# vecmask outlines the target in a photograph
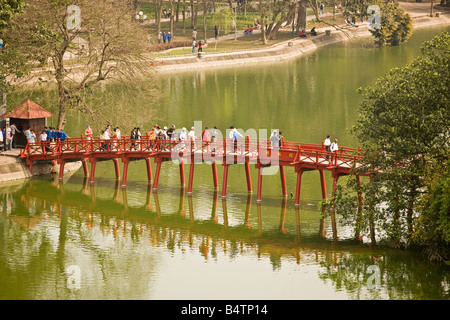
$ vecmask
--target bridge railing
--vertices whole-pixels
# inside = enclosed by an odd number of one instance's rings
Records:
[[[313,163],[317,165],[340,165],[351,167],[362,160],[362,150],[354,148],[342,147],[335,153],[327,152],[322,144],[313,144],[282,141],[281,147],[273,147],[270,139],[251,139],[247,137],[242,137],[235,143],[227,137],[222,137],[212,141],[203,141],[198,138],[190,140],[176,140],[152,139],[145,137],[138,139],[131,139],[129,135],[118,139],[101,139],[96,137],[89,139],[83,138],[67,138],[66,140],[49,143],[28,143],[26,147],[21,153],[21,157],[37,158],[41,155],[57,157],[62,154],[98,154],[107,153],[110,157],[112,152],[118,155],[125,153],[144,153],[148,155],[164,152],[178,153],[182,151],[182,156],[187,156],[206,153],[217,157],[230,154],[245,157],[253,161],[264,158],[269,157],[283,161],[288,161],[292,164],[303,162]],[[272,152],[278,152],[277,157]]]

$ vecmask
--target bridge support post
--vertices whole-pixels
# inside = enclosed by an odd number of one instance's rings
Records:
[[[152,176],[151,159],[149,158],[145,158],[146,164],[147,173],[148,181],[151,182],[152,180]]]
[[[223,198],[226,197],[227,190],[227,186],[228,172],[229,166],[230,165],[226,164],[224,166],[223,180],[222,191],[222,196]]]
[[[261,202],[262,198],[262,173],[263,167],[259,167],[258,170],[258,178],[257,195],[257,202]]]
[[[95,159],[94,158],[91,162],[91,167],[90,182],[93,183],[95,178],[95,172],[97,160]]]
[[[279,165],[280,173],[281,182],[282,192],[283,197],[287,197],[287,191],[286,182],[284,166],[283,165]]]
[[[245,164],[245,169],[246,177],[248,192],[251,193],[252,193],[252,187],[250,171],[249,163],[247,161]]]
[[[64,175],[64,173],[65,161],[63,160],[61,160],[59,164],[60,164],[59,173],[59,180],[62,180]]]
[[[300,204],[301,183],[302,175],[305,169],[301,168],[296,168],[297,175],[296,192],[295,202],[295,206],[299,206]]]
[[[155,161],[157,164],[155,175],[155,178],[153,184],[153,190],[156,191],[158,187],[158,185],[160,173],[162,163],[161,159],[156,160],[155,158]]]
[[[126,158],[124,159],[123,160],[124,165],[123,170],[122,187],[125,187],[127,183],[127,176],[128,172],[129,160],[130,159]]]
[[[213,161],[212,166],[212,173],[213,177],[214,189],[218,189],[219,188],[218,183],[217,166],[216,161]]]
[[[120,173],[119,162],[117,158],[115,158],[114,160],[113,158],[114,167],[115,171],[116,179],[120,179]]]
[[[327,197],[326,189],[325,176],[324,171],[323,169],[319,169],[320,177],[321,187],[322,195],[322,199],[326,199]]]
[[[184,168],[184,164],[183,159],[180,159],[179,170],[180,168],[180,180],[181,186],[185,186],[185,179]]]
[[[84,174],[86,177],[89,176],[89,175],[88,165],[86,159],[84,159],[83,158],[82,163]]]
[[[336,241],[337,239],[337,228],[336,224],[335,209],[333,205],[330,209],[330,215],[332,227],[333,236],[333,240]],[[340,177],[339,173],[332,171],[333,179],[333,201],[334,201],[336,189],[339,177]]]
[[[189,178],[188,187],[188,194],[191,194],[193,189],[193,185],[194,171],[195,165],[194,160],[193,158],[190,164]]]

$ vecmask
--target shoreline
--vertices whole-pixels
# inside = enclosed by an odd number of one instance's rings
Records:
[[[162,74],[166,74],[190,71],[193,69],[238,67],[244,65],[256,65],[262,63],[274,63],[284,62],[312,52],[319,48],[338,43],[340,43],[371,37],[367,24],[362,24],[357,28],[348,26],[341,31],[331,27],[318,29],[319,35],[305,39],[299,38],[295,38],[278,43],[263,49],[253,50],[246,50],[224,53],[210,53],[206,52],[200,59],[197,55],[192,55],[172,57],[167,57],[156,59],[156,65],[152,69]],[[0,153],[0,184],[10,181],[25,179],[34,176],[45,174],[50,174],[58,172],[60,166],[47,163],[33,167],[33,173],[30,172],[28,167],[18,155],[18,148],[16,152],[4,152]],[[412,16],[413,22],[413,31],[419,29],[450,25],[450,9],[438,17],[428,17],[424,11],[417,12]],[[65,171],[77,171],[82,165],[78,163],[74,163],[72,167],[67,167]],[[326,34],[326,30],[332,30],[330,34]]]
[[[332,27],[317,29],[320,33],[316,36],[305,39],[298,37],[275,44],[267,48],[255,50],[246,50],[224,53],[212,53],[204,52],[200,58],[198,54],[187,56],[167,57],[155,59],[155,68],[158,72],[165,73],[174,73],[187,70],[211,67],[218,68],[231,67],[244,64],[249,65],[253,65],[264,62],[284,62],[288,60],[297,58],[303,55],[314,51],[319,48],[338,43],[347,42],[372,36],[368,28],[367,24],[361,24],[358,28],[352,27],[348,27],[337,30]],[[413,30],[431,27],[450,25],[450,19],[446,16],[442,14],[438,17],[420,16],[413,19]],[[326,30],[329,30],[330,34],[326,34]]]

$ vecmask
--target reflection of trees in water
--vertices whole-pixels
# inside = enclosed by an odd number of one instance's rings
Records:
[[[389,299],[393,300],[430,299],[450,299],[450,274],[449,269],[439,265],[432,265],[420,262],[421,258],[417,252],[399,252],[399,250],[368,250],[364,252],[329,252],[321,263],[323,270],[319,275],[324,282],[330,281],[338,291],[345,290],[352,299]],[[377,266],[380,271],[380,282],[381,288],[376,288],[371,266]]]
[[[368,247],[350,242],[330,242],[318,234],[312,238],[301,235],[299,210],[295,210],[297,224],[294,232],[289,232],[284,226],[286,214],[286,201],[281,202],[278,228],[262,230],[261,203],[256,208],[258,221],[252,225],[249,218],[252,196],[248,195],[246,209],[242,223],[231,225],[227,222],[226,201],[218,199],[217,192],[213,196],[213,204],[210,219],[197,219],[193,198],[188,195],[185,209],[184,189],[180,189],[179,204],[173,213],[161,211],[158,194],[148,190],[142,207],[128,206],[127,189],[115,189],[112,199],[96,198],[95,185],[83,185],[81,191],[71,191],[63,184],[50,185],[47,181],[32,181],[18,192],[2,195],[0,207],[11,209],[2,211],[0,215],[1,241],[6,244],[0,254],[0,270],[10,275],[0,281],[3,288],[11,287],[6,281],[20,278],[14,292],[9,292],[8,297],[35,297],[32,288],[45,288],[46,292],[39,292],[40,296],[68,298],[84,298],[66,288],[67,276],[64,272],[68,265],[78,264],[83,272],[87,297],[97,296],[107,298],[128,298],[148,292],[158,260],[156,254],[162,250],[171,253],[192,254],[198,253],[207,261],[226,257],[231,260],[243,255],[269,259],[274,270],[281,269],[283,261],[287,259],[304,265],[319,264],[323,267],[318,276],[326,282],[330,281],[337,290],[345,290],[353,299],[376,298],[394,298],[449,297],[449,271],[421,263],[412,254],[395,251],[370,251]],[[382,290],[367,289],[368,267],[374,264],[380,265]],[[57,282],[54,286],[39,285],[56,274]],[[219,219],[217,211],[222,201],[223,221]]]

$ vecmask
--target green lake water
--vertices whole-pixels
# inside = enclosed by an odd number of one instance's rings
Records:
[[[129,167],[127,188],[122,188],[114,176],[113,162],[108,161],[97,164],[95,184],[86,180],[81,169],[59,181],[50,176],[2,184],[0,188],[0,299],[287,299],[450,299],[450,267],[425,262],[420,252],[369,247],[366,241],[359,243],[352,241],[352,231],[337,223],[338,241],[334,241],[330,218],[322,219],[318,206],[321,196],[319,173],[311,170],[303,175],[300,208],[295,208],[293,198],[282,198],[279,174],[263,176],[262,203],[256,203],[256,193],[248,195],[243,165],[230,166],[227,198],[222,199],[220,191],[214,191],[210,165],[206,164],[196,166],[192,196],[179,184],[179,167],[170,162],[163,163],[157,194],[152,192],[147,181],[144,161],[133,161]],[[355,89],[369,85],[392,68],[402,66],[418,55],[421,43],[447,28],[418,29],[407,43],[393,48],[367,48],[360,42],[329,46],[303,57],[285,62],[235,68],[201,69],[158,76],[158,100],[147,96],[145,81],[138,89],[129,88],[131,96],[115,101],[114,97],[122,91],[106,86],[101,90],[94,90],[91,95],[107,104],[121,103],[121,109],[131,111],[122,114],[145,131],[155,123],[189,127],[200,120],[203,127],[216,125],[224,131],[231,125],[244,130],[280,129],[287,141],[320,143],[328,133],[342,146],[357,147],[359,142],[346,131],[357,121],[357,109],[361,98]],[[89,122],[83,115],[72,113],[65,130],[71,136],[80,136]],[[41,90],[27,93],[31,99],[43,105],[52,105],[53,94]],[[286,168],[288,194],[295,191],[296,176],[292,168]],[[251,166],[253,190],[256,190],[256,169]],[[327,192],[331,193],[331,176],[326,172]],[[223,168],[218,165],[219,183],[221,187]],[[22,100],[24,96],[16,95],[10,99]],[[122,128],[123,134],[128,134],[131,128]],[[185,166],[187,179],[189,167]]]

